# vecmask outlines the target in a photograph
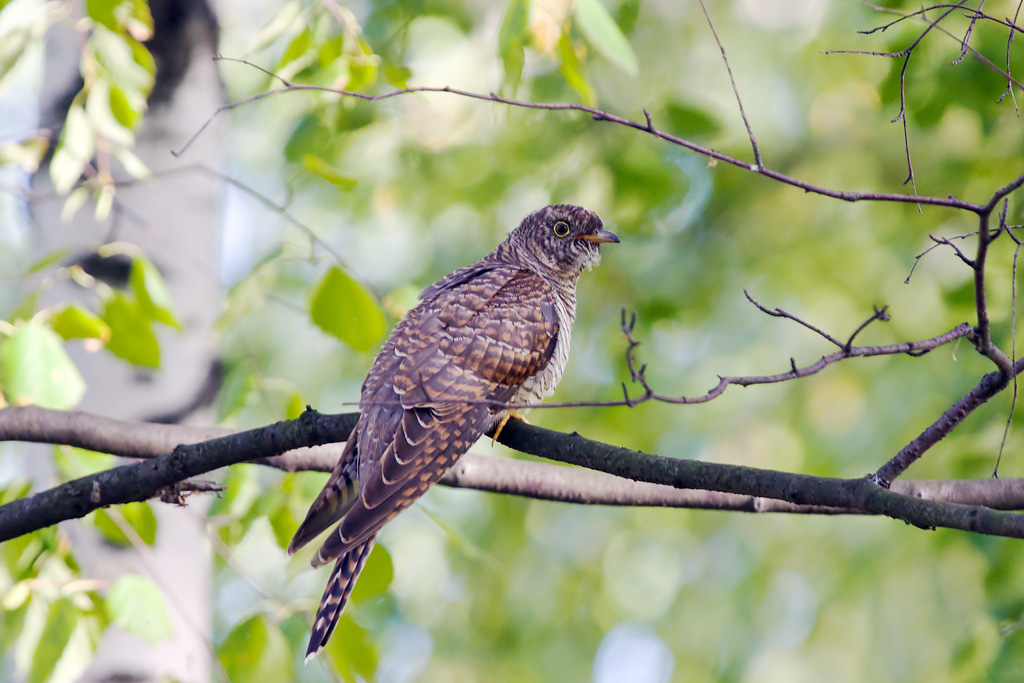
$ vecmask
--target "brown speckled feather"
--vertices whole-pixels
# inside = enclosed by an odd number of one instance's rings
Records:
[[[307,655],[314,655],[328,639],[381,527],[421,496],[493,425],[503,409],[487,402],[536,401],[551,393],[564,368],[568,350],[568,337],[575,313],[575,282],[584,266],[596,263],[599,243],[618,239],[601,229],[600,219],[583,208],[559,205],[535,212],[492,253],[473,266],[458,270],[423,291],[421,302],[396,326],[377,357],[361,389],[360,418],[331,477],[289,546],[291,553],[339,520],[312,560],[315,567],[337,560],[315,621]],[[575,230],[571,235],[552,234],[552,226],[559,221]]]
[[[444,289],[412,310],[390,335],[364,385],[359,438],[359,497],[320,549],[314,563],[327,563],[364,541],[433,485],[493,423],[498,409],[483,402],[508,400],[525,379],[535,374],[549,361],[558,332],[553,291],[540,276],[509,265],[487,270],[454,288]],[[523,300],[537,303],[526,308],[520,305]]]

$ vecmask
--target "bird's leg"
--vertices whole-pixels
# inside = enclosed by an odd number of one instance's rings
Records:
[[[511,410],[505,414],[499,422],[492,436],[492,447],[503,429],[510,418],[514,418],[527,424],[530,424],[527,418],[522,414],[514,410]]]

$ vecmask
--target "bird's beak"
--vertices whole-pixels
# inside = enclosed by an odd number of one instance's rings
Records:
[[[600,229],[593,233],[578,236],[574,239],[583,239],[596,244],[609,243],[619,243],[620,241],[617,235],[609,231],[602,229]]]

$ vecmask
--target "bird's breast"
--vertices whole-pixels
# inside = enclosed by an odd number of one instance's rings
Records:
[[[518,404],[535,404],[552,395],[561,379],[568,361],[572,328],[575,316],[575,297],[570,298],[555,296],[555,309],[559,327],[551,359],[540,372],[527,379],[514,394],[510,402]]]

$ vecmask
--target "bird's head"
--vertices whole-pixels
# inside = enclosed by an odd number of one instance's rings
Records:
[[[532,213],[509,235],[508,242],[522,257],[556,274],[563,275],[577,275],[585,268],[597,265],[600,260],[600,245],[606,243],[619,243],[619,237],[604,229],[602,221],[596,214],[582,207],[561,204],[547,206]]]

